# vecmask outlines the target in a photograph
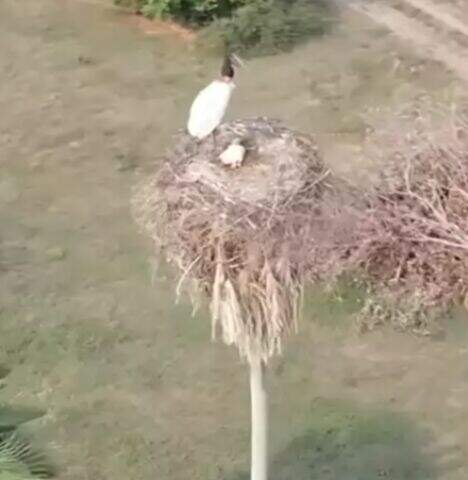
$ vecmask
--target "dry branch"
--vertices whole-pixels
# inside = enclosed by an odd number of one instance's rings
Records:
[[[372,139],[373,150],[381,152],[382,172],[380,180],[372,191],[365,196],[361,210],[358,230],[361,240],[352,253],[373,281],[375,289],[385,292],[398,299],[417,299],[421,309],[429,309],[433,307],[447,307],[467,295],[468,287],[468,123],[466,115],[458,111],[414,109],[411,114],[400,117],[393,130],[387,127],[384,133],[376,132]]]

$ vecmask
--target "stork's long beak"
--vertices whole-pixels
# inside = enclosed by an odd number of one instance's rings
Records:
[[[245,62],[236,54],[233,53],[229,56],[231,57],[231,61],[238,67],[243,67],[245,66]]]

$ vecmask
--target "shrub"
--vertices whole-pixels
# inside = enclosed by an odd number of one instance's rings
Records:
[[[308,37],[325,33],[330,25],[331,13],[327,3],[321,0],[297,0],[293,1],[273,0],[255,0],[236,10],[230,18],[224,18],[216,20],[209,29],[218,31],[225,44],[230,48],[239,51],[248,52],[253,55],[264,54],[270,54],[288,50]]]
[[[129,7],[150,18],[166,18],[194,26],[209,27],[202,37],[202,43],[213,43],[222,47],[227,46],[233,50],[255,54],[269,54],[287,50],[311,35],[323,34],[330,25],[331,13],[330,0],[113,0],[118,4]]]
[[[196,25],[204,25],[219,17],[223,17],[231,15],[234,10],[246,4],[249,0],[113,0],[118,4],[132,7],[137,11],[150,18],[158,17],[161,18],[168,18]]]

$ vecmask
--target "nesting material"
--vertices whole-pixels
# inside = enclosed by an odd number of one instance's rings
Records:
[[[166,155],[157,173],[138,188],[133,205],[136,220],[152,237],[158,249],[162,247],[169,261],[182,271],[177,291],[188,286],[206,294],[210,300],[213,337],[221,337],[225,343],[237,347],[242,357],[250,361],[254,358],[266,361],[275,354],[281,352],[282,338],[296,326],[307,261],[310,256],[311,220],[320,213],[321,203],[331,188],[329,173],[319,157],[313,139],[285,128],[275,121],[261,118],[223,124],[218,129],[215,140],[207,139],[199,143],[183,133],[176,138],[175,148]],[[241,168],[233,170],[224,167],[218,157],[238,138],[242,138],[249,152],[247,160]]]

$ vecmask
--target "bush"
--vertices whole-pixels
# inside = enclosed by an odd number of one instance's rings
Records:
[[[329,28],[331,15],[330,0],[113,0],[118,4],[129,7],[149,18],[166,18],[194,26],[208,27],[206,33],[202,35],[202,43],[211,43],[224,48],[225,46],[240,52],[255,54],[269,54],[290,49],[299,42],[311,35],[323,34]]]
[[[205,25],[217,18],[231,15],[233,11],[249,2],[249,0],[113,0],[118,4],[132,7],[138,12],[150,18],[158,17],[161,18],[169,18],[186,23],[197,25]]]
[[[327,3],[321,0],[254,0],[235,11],[231,17],[216,20],[209,29],[218,32],[224,42],[228,47],[237,51],[249,52],[254,55],[263,54],[270,54],[288,50],[308,37],[325,33],[330,26],[331,13]]]

